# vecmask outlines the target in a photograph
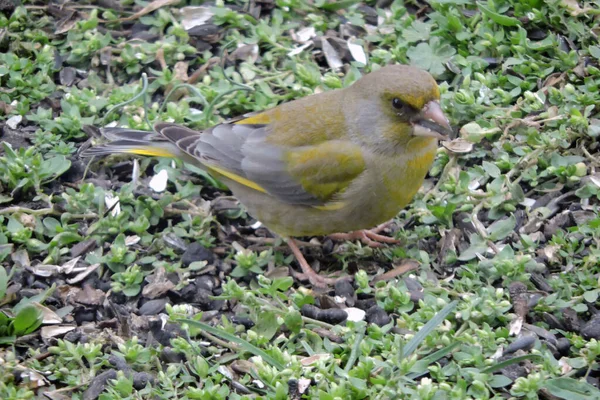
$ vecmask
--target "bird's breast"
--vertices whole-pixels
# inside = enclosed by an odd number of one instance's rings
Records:
[[[386,214],[394,216],[403,208],[409,204],[422,185],[425,177],[434,160],[436,153],[437,143],[433,142],[411,154],[409,153],[376,161],[374,168],[376,170],[374,179],[379,179],[381,182],[378,187],[380,189],[373,192],[374,197],[372,207],[387,211]]]

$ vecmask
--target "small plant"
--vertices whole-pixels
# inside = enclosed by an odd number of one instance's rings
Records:
[[[11,195],[14,195],[17,190],[25,191],[32,188],[39,192],[42,185],[54,180],[68,170],[72,163],[62,155],[58,155],[45,159],[42,155],[38,153],[35,147],[21,148],[15,151],[10,144],[5,142],[2,144],[4,151],[4,156],[0,157],[0,182],[12,190]]]
[[[271,249],[262,251],[259,255],[255,252],[245,249],[237,252],[234,256],[234,260],[236,261],[237,265],[232,271],[230,275],[233,277],[243,277],[247,276],[251,273],[260,274],[264,272],[263,268],[273,256]]]
[[[138,343],[138,337],[134,337],[123,343],[118,345],[118,351],[115,351],[115,355],[116,354],[123,357],[129,364],[143,366],[149,362],[150,362],[152,355],[152,350],[143,346]]]
[[[17,337],[34,332],[42,323],[42,313],[39,308],[34,305],[37,303],[27,301],[30,299],[25,299],[8,311],[0,310],[0,344],[4,344],[13,343]],[[7,274],[5,268],[0,265],[0,305],[4,302],[10,278]]]
[[[124,271],[113,274],[112,278],[113,282],[110,284],[114,292],[123,292],[126,296],[131,297],[138,295],[141,289],[141,285],[144,279],[144,274],[141,269],[141,267],[136,264],[129,267]]]

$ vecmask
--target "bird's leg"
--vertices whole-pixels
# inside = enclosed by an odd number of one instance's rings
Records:
[[[312,268],[308,263],[297,245],[294,239],[288,237],[287,242],[302,270],[302,274],[296,274],[294,275],[300,279],[308,279],[311,284],[316,287],[325,288],[330,285],[334,285],[338,280],[347,279],[352,279],[352,277],[350,276],[335,278],[330,278],[324,277],[315,272]]]
[[[335,240],[359,240],[366,245],[370,247],[377,248],[384,247],[383,243],[392,244],[398,244],[402,241],[386,236],[382,235],[379,233],[389,226],[393,222],[388,220],[388,222],[381,224],[374,228],[369,230],[362,230],[345,233],[337,233],[329,235],[329,237]]]

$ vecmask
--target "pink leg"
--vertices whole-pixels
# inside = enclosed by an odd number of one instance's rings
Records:
[[[370,230],[363,230],[346,233],[337,233],[329,235],[329,237],[335,240],[359,240],[366,245],[370,247],[377,248],[384,247],[383,243],[392,244],[399,244],[401,241],[390,237],[378,234],[390,225],[392,221],[380,225]]]
[[[351,276],[342,277],[338,278],[330,278],[324,277],[316,273],[308,263],[300,250],[297,245],[294,239],[290,238],[286,240],[302,270],[302,273],[296,274],[294,275],[300,279],[307,279],[313,286],[323,288],[327,288],[328,285],[334,285],[338,280],[343,279],[352,279]]]

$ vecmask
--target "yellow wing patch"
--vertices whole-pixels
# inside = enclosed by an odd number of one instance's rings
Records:
[[[124,152],[128,153],[147,156],[168,157],[174,157],[175,155],[167,150],[166,149],[158,148],[137,148],[135,149],[128,149]]]
[[[231,172],[212,165],[208,165],[209,168],[217,173],[226,177],[236,182],[263,193],[267,193],[266,190],[256,183],[248,179]]]
[[[345,207],[346,206],[346,202],[339,201],[335,201],[321,206],[313,206],[313,208],[323,211],[334,211],[339,210]]]
[[[234,123],[237,124],[268,124],[271,122],[271,118],[265,113],[259,113],[259,114],[248,117]]]

